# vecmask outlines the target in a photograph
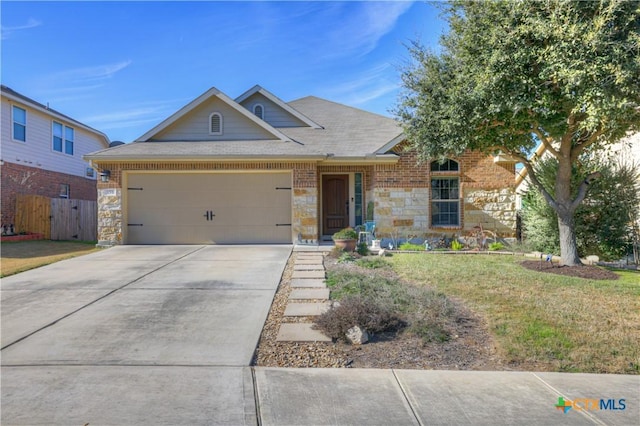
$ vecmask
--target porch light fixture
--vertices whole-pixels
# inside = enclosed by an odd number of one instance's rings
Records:
[[[102,182],[109,182],[110,178],[110,174],[111,174],[110,170],[104,170],[100,173],[101,181]]]

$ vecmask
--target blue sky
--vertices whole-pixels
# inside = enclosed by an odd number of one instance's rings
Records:
[[[413,39],[435,49],[445,25],[434,7],[423,2],[243,2],[198,1],[194,2],[15,2],[1,1],[2,45],[2,84],[106,133],[113,140],[132,141],[214,85],[233,99],[258,83],[285,101],[313,95],[385,115],[395,105],[400,85],[400,67],[410,59],[405,45]]]

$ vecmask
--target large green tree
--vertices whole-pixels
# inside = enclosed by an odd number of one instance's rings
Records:
[[[441,38],[441,48],[438,52],[430,51],[415,41],[409,48],[412,60],[401,73],[404,89],[395,111],[412,146],[424,160],[462,154],[467,150],[478,150],[488,153],[502,152],[517,158],[527,169],[529,179],[557,214],[562,262],[567,265],[580,265],[574,229],[574,215],[592,182],[600,176],[598,170],[592,170],[575,191],[571,191],[572,168],[586,148],[594,149],[618,141],[628,132],[640,130],[640,1],[546,1],[520,0],[516,1],[454,1],[440,6],[450,28]],[[553,191],[547,190],[539,181],[529,155],[540,142],[558,162],[558,170]]]

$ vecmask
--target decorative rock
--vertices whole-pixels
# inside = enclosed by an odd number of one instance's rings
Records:
[[[346,337],[351,344],[358,345],[368,342],[369,337],[367,331],[358,326],[354,326],[347,331]]]
[[[386,250],[384,249],[380,249],[378,253],[378,256],[383,257],[386,255]]]
[[[592,265],[597,264],[599,261],[599,257],[595,255],[590,255],[585,258],[587,264]]]

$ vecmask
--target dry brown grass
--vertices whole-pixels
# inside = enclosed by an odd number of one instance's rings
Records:
[[[398,273],[414,282],[435,287],[447,295],[459,298],[486,319],[506,361],[518,365],[527,365],[534,370],[640,374],[640,291],[640,272],[621,272],[618,280],[592,280],[555,275],[524,269],[519,263],[523,258],[508,256],[421,255],[397,255],[390,259]]]
[[[0,250],[0,276],[4,277],[66,259],[90,253],[98,250],[93,243],[87,243],[60,241],[24,241],[18,242],[2,243]]]

